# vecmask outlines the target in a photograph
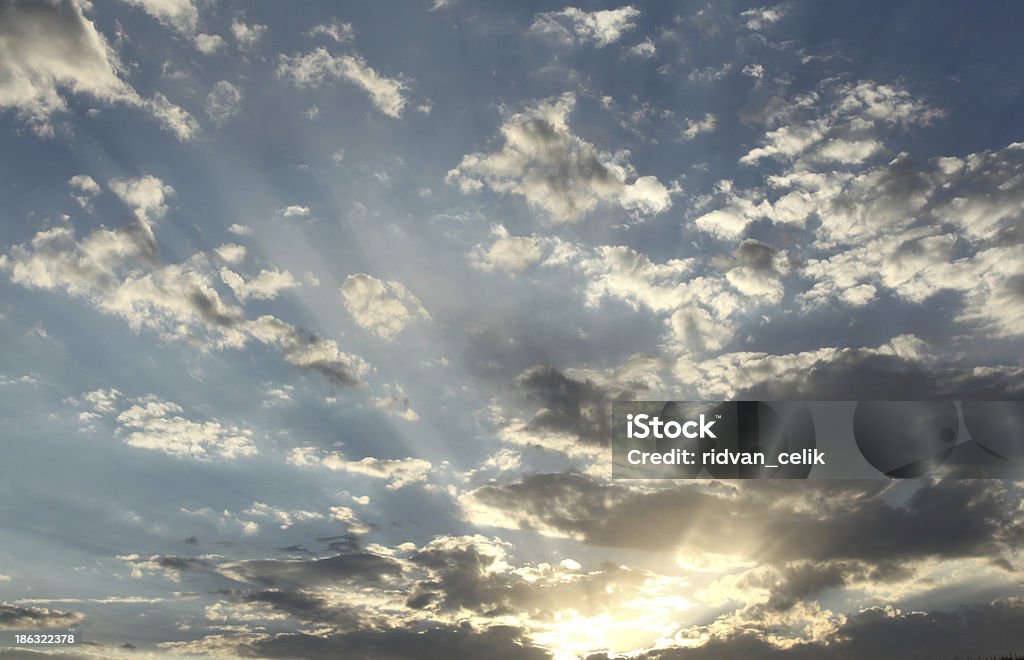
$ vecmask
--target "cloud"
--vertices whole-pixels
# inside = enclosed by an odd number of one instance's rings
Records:
[[[146,13],[167,27],[184,34],[191,34],[195,32],[198,26],[199,17],[197,8],[192,0],[121,0],[126,3],[142,9]]]
[[[225,244],[217,248],[213,251],[216,256],[225,263],[233,264],[237,264],[244,260],[247,252],[246,247],[236,244]]]
[[[911,96],[910,92],[898,84],[880,84],[873,81],[860,81],[826,87],[824,91],[833,102],[828,108],[814,116],[782,126],[765,134],[762,146],[753,149],[740,159],[740,164],[753,164],[762,159],[795,160],[799,158],[814,161],[837,161],[841,163],[860,163],[883,151],[883,146],[876,137],[878,129],[886,127],[905,127],[928,124],[943,116],[943,112]],[[818,97],[816,93],[809,104],[794,103],[791,112],[799,114],[802,107],[813,107]]]
[[[250,300],[269,300],[275,298],[283,290],[297,287],[302,285],[287,271],[280,271],[276,269],[263,269],[254,277],[247,280],[240,275],[223,266],[219,272],[222,280],[231,288],[238,300],[244,303]]]
[[[704,638],[694,648],[664,647],[635,656],[641,660],[710,660],[723,657],[739,657],[769,660],[809,660],[826,655],[844,660],[867,657],[885,659],[906,658],[916,660],[938,657],[1005,657],[1024,644],[1024,636],[1013,622],[1021,616],[1024,605],[1016,598],[1003,598],[988,602],[963,605],[951,611],[905,611],[889,606],[875,606],[862,609],[847,616],[834,617],[834,623],[825,639],[792,642],[783,637],[774,637],[761,626],[743,625],[741,629],[727,630],[725,625],[718,628],[713,625],[692,630],[694,636],[703,634]],[[604,660],[597,655],[593,660]]]
[[[503,442],[520,446],[538,446],[572,456],[596,457],[607,444],[610,430],[611,401],[638,399],[659,388],[661,363],[658,359],[636,354],[618,368],[605,371],[586,369],[560,369],[548,364],[536,364],[521,372],[512,383],[512,396],[508,401],[493,401],[489,411],[498,436]]]
[[[624,6],[617,9],[588,12],[574,7],[569,7],[556,12],[545,12],[537,14],[530,28],[531,33],[554,37],[567,43],[588,43],[601,48],[617,41],[627,32],[637,27],[634,21],[642,12],[631,6]]]
[[[133,405],[119,413],[116,419],[126,443],[131,446],[159,451],[173,456],[204,460],[213,458],[232,459],[256,454],[258,450],[252,440],[252,431],[232,426],[226,426],[215,420],[195,422],[182,416],[183,410],[179,404],[163,401],[151,395],[135,400]]]
[[[710,113],[706,113],[703,119],[695,121],[693,120],[687,120],[687,125],[682,134],[682,140],[687,141],[691,140],[701,134],[712,132],[716,129],[717,121],[714,115]]]
[[[626,51],[627,55],[647,59],[654,57],[657,52],[654,42],[648,37],[635,45]]]
[[[496,237],[494,242],[485,249],[482,245],[476,245],[470,254],[470,262],[474,267],[484,271],[499,270],[510,272],[521,272],[538,263],[542,257],[542,239],[532,236],[512,236],[502,225],[492,226],[492,234]]]
[[[389,414],[403,419],[410,422],[414,422],[419,420],[419,414],[411,407],[409,399],[404,389],[401,385],[390,386],[386,385],[384,395],[380,397],[374,397],[371,401],[376,408],[383,410]]]
[[[214,53],[221,49],[226,47],[226,42],[221,36],[213,34],[197,34],[194,39],[194,44],[197,50],[205,54],[209,55]]]
[[[260,41],[267,30],[267,26],[260,24],[248,24],[236,18],[232,21],[231,28],[232,35],[241,47],[246,48],[250,48],[256,45]]]
[[[890,502],[885,484],[806,482],[797,492],[782,483],[752,482],[733,488],[705,490],[695,484],[676,484],[646,492],[615,484],[606,484],[582,475],[558,473],[527,476],[517,483],[484,485],[458,498],[468,519],[478,524],[515,529],[532,529],[548,535],[570,537],[589,544],[651,551],[672,549],[688,556],[714,549],[719,553],[762,562],[860,560],[874,563],[899,562],[933,557],[998,559],[1011,551],[1024,531],[1007,503],[1015,490],[996,481],[963,481],[907,483],[905,503]],[[768,537],[774,540],[768,547],[761,542]],[[962,535],[958,525],[971,532]]]
[[[243,236],[252,234],[253,230],[252,227],[242,224],[236,223],[232,223],[227,229],[228,232],[238,236]]]
[[[67,612],[38,607],[26,607],[4,603],[0,603],[0,629],[9,629],[26,631],[30,630],[60,628],[67,628],[81,623],[85,618],[81,613],[73,612]]]
[[[89,175],[80,174],[72,177],[67,181],[73,190],[72,196],[81,207],[87,211],[91,211],[92,207],[91,203],[93,198],[99,195],[101,191],[99,184]]]
[[[781,4],[773,7],[754,8],[741,12],[740,17],[746,21],[745,24],[748,29],[754,31],[762,30],[771,25],[781,20],[787,12],[787,5]]]
[[[357,461],[348,460],[340,452],[322,452],[313,447],[293,448],[288,459],[289,464],[306,467],[321,467],[335,471],[341,471],[386,480],[388,489],[398,489],[411,484],[425,481],[432,466],[430,462],[423,459],[409,457],[402,459],[382,459],[367,457]]]
[[[430,319],[429,313],[424,309],[419,300],[400,283],[395,281],[384,281],[366,274],[349,275],[340,289],[346,308],[360,327],[370,330],[382,338],[390,340],[415,319]]]
[[[385,657],[397,660],[441,660],[454,657],[484,657],[496,660],[546,660],[551,657],[546,651],[531,644],[519,628],[503,625],[493,625],[478,629],[468,624],[436,626],[424,631],[405,629],[362,630],[350,633],[319,635],[305,633],[295,634],[265,635],[250,644],[241,647],[240,652],[261,657],[279,658],[298,657],[317,659],[344,657]]]
[[[390,557],[367,552],[353,552],[324,558],[287,560],[246,560],[219,564],[216,570],[226,577],[237,581],[268,586],[309,587],[319,587],[335,584],[349,584],[355,586],[378,586],[401,573],[401,565]]]
[[[105,104],[121,103],[146,109],[181,140],[189,139],[195,132],[194,118],[157,92],[151,100],[143,99],[121,76],[123,70],[114,50],[83,12],[89,5],[69,0],[49,0],[40,3],[9,2],[0,7],[0,37],[6,45],[0,55],[0,110],[11,109],[36,134],[46,137],[54,135],[53,116],[68,111],[66,94],[84,95]]]
[[[599,151],[591,144],[573,134],[566,120],[575,105],[575,95],[566,94],[558,98],[542,102],[521,112],[508,115],[500,130],[504,143],[499,151],[487,154],[475,153],[465,155],[459,165],[448,173],[447,180],[458,185],[463,192],[472,192],[486,186],[499,193],[511,193],[523,196],[529,205],[545,211],[552,222],[574,222],[601,204],[615,204],[640,216],[662,213],[672,205],[669,190],[653,176],[638,176],[625,159],[628,153],[613,155]]]
[[[322,35],[328,37],[338,43],[343,44],[351,41],[354,37],[354,29],[351,23],[343,23],[335,19],[327,23],[316,25],[309,32],[310,36],[315,36]]]
[[[167,198],[174,194],[174,188],[152,175],[145,175],[137,178],[113,179],[109,181],[110,190],[124,203],[132,209],[135,216],[140,222],[151,223],[163,217],[168,209],[166,202]]]
[[[288,219],[309,217],[311,212],[310,208],[306,206],[295,204],[297,205],[290,205],[276,212],[282,217]]]
[[[400,117],[406,104],[405,92],[406,86],[403,81],[382,76],[369,66],[360,55],[344,55],[334,56],[324,48],[320,47],[306,54],[289,56],[281,54],[277,70],[278,77],[288,79],[299,87],[318,86],[331,79],[344,79],[356,85],[368,94],[375,107],[386,115],[396,118]]]
[[[207,114],[216,125],[221,125],[228,119],[240,112],[240,105],[242,98],[242,92],[240,88],[228,81],[218,81],[207,96],[205,108]]]
[[[342,351],[335,341],[323,338],[269,315],[247,319],[243,309],[224,300],[216,289],[217,275],[211,270],[209,258],[202,252],[179,264],[162,264],[150,221],[163,215],[166,209],[165,198],[170,188],[153,176],[136,179],[111,181],[111,187],[133,210],[137,220],[113,230],[100,227],[79,240],[70,226],[41,231],[28,243],[11,247],[6,255],[0,255],[0,270],[9,271],[12,281],[25,287],[60,291],[86,300],[101,311],[121,317],[134,329],[149,329],[168,339],[187,340],[201,350],[232,348],[239,349],[252,340],[278,348],[286,361],[301,368],[317,371],[335,383],[348,386],[358,385],[370,366],[360,357]],[[260,283],[259,291],[265,293],[282,282],[279,273]]]

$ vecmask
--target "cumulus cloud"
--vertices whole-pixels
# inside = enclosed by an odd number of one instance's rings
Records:
[[[120,103],[146,109],[181,140],[189,139],[196,130],[195,119],[157,92],[150,101],[143,98],[122,78],[123,68],[114,51],[95,25],[82,11],[90,5],[67,0],[54,0],[40,3],[12,2],[0,7],[0,37],[6,45],[0,55],[0,110],[10,109],[34,132],[41,136],[53,136],[54,130],[51,118],[68,110],[67,94],[84,95],[105,104]]]
[[[299,87],[319,86],[328,81],[342,79],[351,82],[368,94],[375,107],[386,115],[396,118],[400,117],[407,102],[405,96],[406,84],[400,80],[382,76],[369,66],[363,58],[357,54],[333,55],[324,48],[320,47],[306,54],[281,55],[278,63],[277,74],[279,78],[287,79]]]
[[[140,8],[148,14],[166,26],[184,34],[191,34],[197,29],[199,17],[198,10],[193,0],[122,0],[128,4]]]
[[[551,222],[574,222],[601,204],[616,204],[641,216],[657,214],[671,207],[670,191],[654,176],[638,176],[626,159],[627,153],[611,154],[599,151],[593,145],[573,134],[568,126],[568,117],[576,103],[575,95],[567,94],[507,116],[500,130],[504,142],[500,150],[490,153],[474,153],[464,156],[459,165],[448,173],[447,180],[458,185],[463,192],[472,192],[486,186],[499,193],[512,193],[524,197],[528,204],[546,212]]]
[[[944,115],[941,111],[913,97],[907,89],[895,84],[880,84],[873,81],[861,81],[854,84],[841,84],[824,91],[833,101],[829,109],[802,120],[797,120],[765,133],[762,146],[753,149],[740,159],[741,164],[753,164],[766,157],[784,160],[836,161],[843,164],[860,163],[883,151],[883,146],[877,137],[878,130],[883,127],[925,125]],[[796,103],[792,112],[798,112],[802,104]]]
[[[299,218],[305,218],[309,217],[311,213],[311,209],[306,206],[296,204],[294,205],[290,205],[282,209],[277,212],[280,217],[288,219]]]
[[[267,26],[260,24],[248,24],[236,18],[232,21],[231,28],[231,33],[240,46],[244,48],[250,48],[256,45],[260,41],[267,30]]]
[[[358,274],[348,276],[340,289],[346,308],[359,326],[373,332],[383,339],[392,339],[415,319],[429,319],[430,315],[423,307],[419,300],[400,283],[395,281],[384,281],[367,274]]]
[[[229,425],[225,426],[215,420],[197,422],[184,417],[183,409],[180,405],[150,396],[138,400],[130,407],[119,413],[116,419],[124,436],[124,441],[130,446],[159,451],[173,456],[204,460],[213,458],[232,459],[256,454],[258,450],[252,440],[252,431]]]
[[[91,200],[102,192],[98,183],[89,175],[80,174],[72,177],[68,182],[73,191],[72,196],[79,205],[84,209],[88,211],[92,209]]]
[[[491,229],[496,240],[489,246],[476,245],[470,255],[470,261],[473,266],[481,270],[489,271],[497,269],[512,272],[521,272],[538,263],[542,257],[542,239],[534,236],[512,236],[503,226],[497,225]]]
[[[219,272],[221,278],[234,293],[238,300],[244,303],[250,300],[269,300],[275,298],[283,290],[297,287],[301,285],[288,271],[281,271],[275,268],[262,270],[254,277],[248,279],[223,266]]]
[[[174,188],[152,175],[146,175],[136,178],[112,179],[109,183],[111,191],[123,202],[132,209],[135,216],[142,223],[151,223],[162,218],[168,209],[166,202],[168,197],[174,194]]]
[[[589,12],[573,7],[569,7],[559,11],[539,13],[530,28],[531,33],[554,37],[567,43],[587,43],[601,48],[617,41],[627,32],[636,27],[635,20],[642,12],[631,6],[625,6],[615,9]]]

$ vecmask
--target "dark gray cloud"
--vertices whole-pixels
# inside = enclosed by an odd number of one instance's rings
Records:
[[[636,492],[624,486],[602,483],[581,475],[560,473],[533,475],[515,483],[486,485],[470,493],[464,501],[473,519],[486,525],[490,508],[504,520],[514,519],[519,528],[532,528],[575,537],[596,545],[654,550],[684,548],[697,552],[728,552],[778,561],[859,559],[876,562],[905,560],[930,556],[953,557],[985,557],[994,560],[1012,550],[1024,537],[1024,528],[1013,512],[1014,487],[991,481],[943,481],[901,485],[899,489],[907,500],[901,505],[890,499],[886,482],[841,482],[789,484],[747,483],[715,493],[687,484],[649,492]]]
[[[327,584],[348,583],[368,586],[379,585],[388,578],[395,577],[401,574],[401,564],[390,558],[366,552],[355,552],[323,558],[307,559],[273,559],[251,560],[221,564],[216,569],[225,576],[235,580],[270,586],[310,586]]]
[[[755,239],[748,238],[741,241],[732,254],[739,261],[741,265],[747,266],[756,270],[773,270],[773,260],[778,250],[771,246]]]
[[[608,412],[611,399],[610,392],[588,380],[575,380],[551,365],[534,365],[515,378],[514,387],[525,396],[527,402],[540,407],[529,423],[528,429],[534,431],[551,431],[561,433],[570,433],[578,437],[581,442],[606,444],[608,436]]]
[[[400,629],[370,630],[323,637],[305,634],[284,634],[262,640],[240,650],[247,655],[268,658],[307,658],[311,660],[343,657],[354,660],[448,660],[452,658],[487,658],[497,660],[538,660],[550,658],[548,653],[527,641],[520,629],[507,626],[493,626],[478,630],[467,623],[459,626],[440,626],[421,631]]]
[[[1007,369],[975,370],[933,365],[895,355],[880,355],[872,351],[849,350],[836,354],[832,360],[819,363],[812,369],[787,372],[784,376],[767,379],[737,392],[733,398],[739,400],[915,400],[938,399],[967,400],[1015,400],[1024,397],[1024,373]]]
[[[26,607],[4,603],[0,603],[0,628],[29,630],[67,627],[75,625],[84,620],[84,616],[80,613],[57,610],[39,607]]]
[[[645,660],[709,660],[723,658],[744,658],[771,660],[809,660],[824,657],[852,660],[863,658],[921,660],[940,658],[986,658],[1017,657],[1024,645],[1024,629],[1018,624],[1024,616],[1024,603],[1019,599],[1003,599],[992,602],[962,606],[953,611],[905,612],[882,607],[871,608],[850,616],[829,639],[827,646],[819,643],[798,643],[786,649],[771,644],[758,632],[746,631],[713,639],[697,648],[662,648],[637,656]],[[600,654],[588,656],[588,660],[606,660],[610,656]]]
[[[288,615],[299,621],[306,623],[328,624],[339,630],[356,630],[362,627],[362,617],[357,609],[339,605],[332,605],[325,599],[310,592],[294,589],[285,589],[281,590],[264,590],[245,594],[240,597],[239,602],[250,604],[265,604],[277,611]]]

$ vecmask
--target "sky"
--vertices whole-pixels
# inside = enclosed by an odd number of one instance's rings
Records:
[[[989,480],[760,482],[612,480],[608,434],[612,400],[1020,399],[1024,393],[1024,105],[1020,2],[690,2],[623,5],[437,0],[278,3],[219,0],[0,0],[0,599],[0,629],[77,630],[86,643],[56,650],[0,650],[0,657],[521,658],[969,658],[1024,650],[1024,516],[1020,483]]]

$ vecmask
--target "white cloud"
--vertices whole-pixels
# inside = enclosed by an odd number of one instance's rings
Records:
[[[197,50],[208,55],[215,53],[226,46],[226,42],[221,36],[214,34],[197,34],[194,38],[194,44]]]
[[[198,122],[186,111],[169,101],[162,93],[156,92],[151,99],[144,104],[156,118],[162,122],[165,128],[173,133],[179,140],[184,141],[191,139],[196,133],[199,127]]]
[[[626,51],[627,55],[644,58],[646,59],[654,57],[657,51],[656,47],[653,41],[648,37],[635,45]]]
[[[321,35],[326,36],[338,43],[341,44],[351,41],[354,37],[354,30],[351,23],[343,22],[337,20],[333,20],[328,23],[316,25],[309,32],[310,36],[316,36]]]
[[[318,372],[339,385],[358,385],[370,366],[358,356],[343,352],[335,341],[319,337],[270,315],[248,320],[242,308],[224,301],[216,287],[216,273],[211,271],[209,258],[202,252],[179,264],[161,264],[149,218],[161,213],[162,196],[145,194],[144,189],[156,190],[160,187],[138,188],[126,183],[121,192],[136,204],[137,221],[113,230],[100,227],[79,240],[70,226],[41,231],[27,244],[13,246],[0,259],[0,270],[9,272],[14,283],[30,288],[55,290],[84,299],[103,312],[123,318],[134,330],[149,329],[167,339],[186,340],[200,350],[242,348],[251,340],[276,347],[291,365]]]
[[[167,27],[185,35],[191,35],[197,30],[199,17],[198,10],[193,0],[121,0],[127,4],[138,7]]]
[[[229,286],[239,300],[244,303],[251,299],[260,300],[267,300],[275,298],[281,290],[300,286],[299,282],[287,271],[280,271],[276,269],[263,269],[254,277],[248,280],[227,268],[223,267],[219,271],[222,280]]]
[[[290,205],[278,211],[278,213],[281,217],[289,219],[298,218],[305,218],[310,216],[311,211],[309,207],[301,205]]]
[[[787,9],[785,5],[780,4],[773,7],[754,8],[741,12],[740,17],[746,20],[746,27],[751,30],[756,31],[760,30],[781,20],[785,14]]]
[[[617,9],[588,12],[574,7],[569,7],[560,11],[539,13],[530,28],[531,33],[552,36],[569,43],[589,43],[599,48],[606,46],[617,41],[627,32],[637,27],[634,20],[640,15],[640,11],[631,6],[624,6]]]
[[[379,74],[358,55],[343,55],[335,56],[322,47],[302,55],[280,55],[277,71],[278,77],[290,79],[296,85],[302,87],[319,85],[331,79],[343,79],[353,83],[367,93],[375,106],[386,115],[396,118],[400,117],[406,103],[404,92],[407,86],[400,80],[385,77]]]
[[[242,92],[240,88],[228,81],[218,81],[207,96],[205,108],[207,114],[216,125],[221,125],[229,118],[239,112],[242,98]]]
[[[533,236],[513,236],[502,226],[498,225],[492,228],[492,234],[497,238],[488,248],[478,244],[470,253],[470,263],[476,268],[487,271],[496,269],[511,272],[521,272],[538,263],[542,258],[541,239]]]
[[[246,257],[246,247],[235,244],[225,244],[215,249],[214,253],[223,261],[230,264],[238,264]]]
[[[105,104],[119,103],[146,109],[180,139],[188,139],[194,132],[189,115],[157,92],[151,100],[143,99],[121,76],[123,68],[114,51],[92,21],[83,14],[83,9],[92,5],[71,0],[58,0],[30,6],[22,3],[5,5],[0,23],[0,41],[6,45],[0,52],[0,110],[12,110],[33,132],[44,137],[54,135],[52,116],[68,110],[66,94],[84,95]]]
[[[346,308],[360,327],[370,330],[385,339],[391,339],[416,318],[430,319],[430,315],[422,306],[419,300],[400,283],[395,281],[384,281],[366,274],[349,275],[340,289]]]
[[[174,188],[152,175],[144,175],[136,178],[113,179],[108,182],[112,192],[133,210],[135,216],[138,220],[151,223],[163,217],[168,209],[166,202],[167,197],[174,194]]]
[[[716,117],[711,113],[706,113],[702,119],[696,121],[688,118],[686,127],[682,134],[682,140],[687,141],[691,140],[701,134],[712,132],[716,129],[717,123]]]
[[[226,426],[215,420],[196,422],[182,416],[183,410],[180,405],[149,396],[136,400],[135,404],[120,413],[116,418],[125,436],[125,442],[131,446],[159,451],[173,456],[207,460],[215,457],[229,459],[256,454],[257,449],[252,440],[252,432],[232,426]]]
[[[290,511],[282,508],[269,505],[255,500],[249,509],[242,512],[245,516],[271,518],[277,522],[280,529],[285,530],[290,528],[297,522],[317,521],[326,519],[325,515],[321,513],[299,509]]]
[[[425,481],[432,466],[430,462],[420,458],[382,459],[367,457],[357,461],[348,460],[340,452],[325,452],[313,447],[301,447],[293,449],[287,460],[289,464],[305,467],[321,467],[335,471],[341,471],[387,480],[389,489],[398,489],[411,484]]]
[[[762,79],[764,75],[764,67],[760,64],[749,64],[744,66],[741,72],[745,75],[758,80]]]
[[[614,203],[639,215],[657,214],[671,207],[670,191],[653,176],[642,176],[629,183],[636,173],[626,159],[628,152],[613,155],[599,151],[591,144],[573,134],[566,121],[575,104],[575,95],[566,94],[556,99],[540,102],[537,106],[509,115],[500,130],[505,142],[499,151],[487,154],[475,153],[464,156],[459,165],[448,173],[447,180],[458,185],[464,193],[479,190],[485,185],[500,193],[513,193],[523,196],[529,204],[545,211],[553,222],[574,222],[602,203]]]
[[[247,225],[242,224],[238,223],[232,223],[227,229],[228,232],[238,236],[243,236],[252,234],[253,228]]]
[[[260,24],[247,24],[235,18],[232,23],[231,28],[232,35],[241,47],[246,48],[250,48],[260,41],[267,30],[267,26]]]
[[[680,380],[694,388],[698,396],[710,399],[731,399],[738,393],[765,383],[790,381],[849,355],[870,356],[892,356],[911,361],[922,360],[927,354],[927,345],[914,335],[900,335],[877,347],[865,348],[848,348],[828,347],[796,353],[778,355],[761,352],[740,352],[723,354],[708,360],[694,361],[682,357],[676,364],[676,373]]]
[[[113,388],[105,389],[99,389],[82,393],[80,397],[82,401],[90,406],[95,413],[106,414],[116,411],[116,402],[120,400],[122,396],[121,392]]]
[[[94,179],[88,175],[80,174],[74,176],[69,179],[68,184],[72,187],[73,191],[72,196],[81,207],[86,210],[91,210],[91,203],[92,199],[102,193],[100,187]]]
[[[740,159],[740,163],[753,164],[766,158],[788,161],[799,160],[831,160],[846,163],[859,163],[884,150],[883,146],[874,134],[879,126],[901,126],[928,125],[944,113],[911,96],[909,91],[896,84],[881,84],[871,81],[861,81],[855,84],[833,84],[824,90],[831,103],[825,108],[816,108],[820,96],[814,94],[792,103],[787,114],[816,111],[813,117],[799,121],[794,116],[784,117],[792,122],[768,132],[764,137],[762,146],[754,148]]]

